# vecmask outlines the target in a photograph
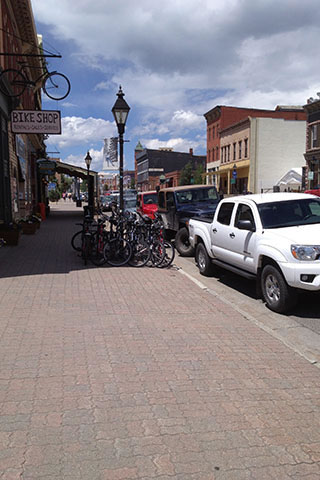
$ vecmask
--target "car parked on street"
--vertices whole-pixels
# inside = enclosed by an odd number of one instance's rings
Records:
[[[103,198],[102,203],[102,211],[108,212],[111,211],[111,207],[112,203],[117,203],[118,205],[119,199],[119,194],[114,194],[112,195],[108,195]]]
[[[136,197],[130,196],[132,197],[124,197],[124,211],[132,212],[136,212],[136,210],[137,202]]]
[[[217,266],[233,272],[248,279],[254,280],[268,307],[275,312],[284,313],[291,310],[297,301],[299,291],[320,292],[320,198],[302,193],[266,193],[226,198],[221,201],[217,207],[212,221],[208,222],[200,218],[192,218],[189,223],[190,243],[195,249],[195,259],[201,275],[210,275],[213,268]]]
[[[303,193],[312,194],[318,196],[320,196],[320,185],[315,186],[313,189],[305,190],[305,192]]]
[[[186,186],[170,187],[162,189],[158,192],[158,211],[161,215],[164,226],[164,232],[167,239],[175,239],[175,247],[181,256],[192,256],[194,253],[194,249],[189,240],[189,230],[188,223],[191,218],[206,215],[212,219],[213,215],[220,200],[220,196],[215,186],[209,185],[184,185]]]
[[[155,219],[155,214],[158,209],[158,193],[155,191],[147,191],[143,192],[139,192],[137,196],[137,210],[140,214],[149,216],[151,219]]]

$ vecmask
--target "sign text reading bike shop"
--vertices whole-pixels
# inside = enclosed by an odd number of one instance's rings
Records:
[[[44,110],[14,110],[11,114],[11,126],[13,134],[14,133],[57,134],[61,134],[61,118],[60,111]]]

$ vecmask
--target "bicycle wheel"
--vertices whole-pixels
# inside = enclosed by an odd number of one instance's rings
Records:
[[[154,241],[151,247],[151,260],[153,265],[156,266],[160,265],[161,263],[164,259],[166,252],[163,242],[157,240],[155,241]]]
[[[0,89],[3,94],[10,97],[17,97],[22,95],[26,88],[28,82],[26,78],[19,70],[13,69],[5,69],[0,75]]]
[[[80,231],[75,233],[72,238],[71,241],[71,245],[73,249],[77,251],[81,251],[82,249],[82,235],[83,231],[82,230]]]
[[[87,233],[83,236],[82,249],[82,257],[84,261],[84,264],[87,265],[87,262],[89,257],[91,246],[91,235],[88,233]]]
[[[61,100],[67,97],[71,89],[71,85],[69,79],[64,75],[60,73],[56,72],[52,72],[47,75],[43,84],[43,89],[46,95],[50,98],[54,100]]]
[[[160,264],[156,265],[156,266],[160,268],[164,268],[169,267],[172,263],[175,257],[175,249],[173,244],[169,241],[164,241],[164,245],[165,253],[164,257]]]
[[[101,266],[106,263],[106,259],[104,253],[104,249],[105,247],[104,242],[98,239],[94,238],[93,237],[92,242],[90,254],[90,259],[93,264],[97,266]]]
[[[120,238],[115,238],[111,240],[105,245],[104,250],[104,255],[107,263],[112,266],[122,266],[127,264],[132,254],[132,248],[129,242],[125,239],[118,237]]]
[[[132,248],[132,254],[128,262],[129,265],[135,267],[141,267],[147,264],[150,259],[151,255],[151,250],[146,240],[142,239],[140,239],[137,244],[135,244]]]

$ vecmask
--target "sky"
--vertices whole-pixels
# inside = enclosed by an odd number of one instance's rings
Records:
[[[115,102],[120,84],[131,109],[126,124],[124,151],[124,169],[134,169],[134,150],[139,140],[144,148],[171,147],[174,151],[188,152],[191,147],[196,155],[206,155],[206,123],[204,114],[219,104],[252,108],[273,109],[278,105],[304,105],[310,97],[317,98],[320,91],[319,67],[320,13],[318,0],[197,0],[79,0],[31,0],[37,32],[43,36],[43,46],[48,51],[61,54],[62,58],[49,58],[48,70],[56,70],[67,75],[71,83],[71,92],[65,100],[53,101],[43,95],[43,109],[60,110],[62,118],[62,135],[50,135],[46,142],[48,155],[68,163],[85,167],[84,159],[88,150],[93,158],[91,169],[98,171],[102,170],[104,138],[117,137],[117,130],[111,110]]]

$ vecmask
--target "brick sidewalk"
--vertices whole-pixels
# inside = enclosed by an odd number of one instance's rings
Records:
[[[164,270],[83,266],[81,259],[70,247],[70,239],[80,212],[74,205],[60,202],[35,235],[22,237],[19,247],[0,248],[0,480],[78,480],[150,480],[320,480],[320,373],[318,369],[247,320],[225,303],[203,291],[174,269]]]

